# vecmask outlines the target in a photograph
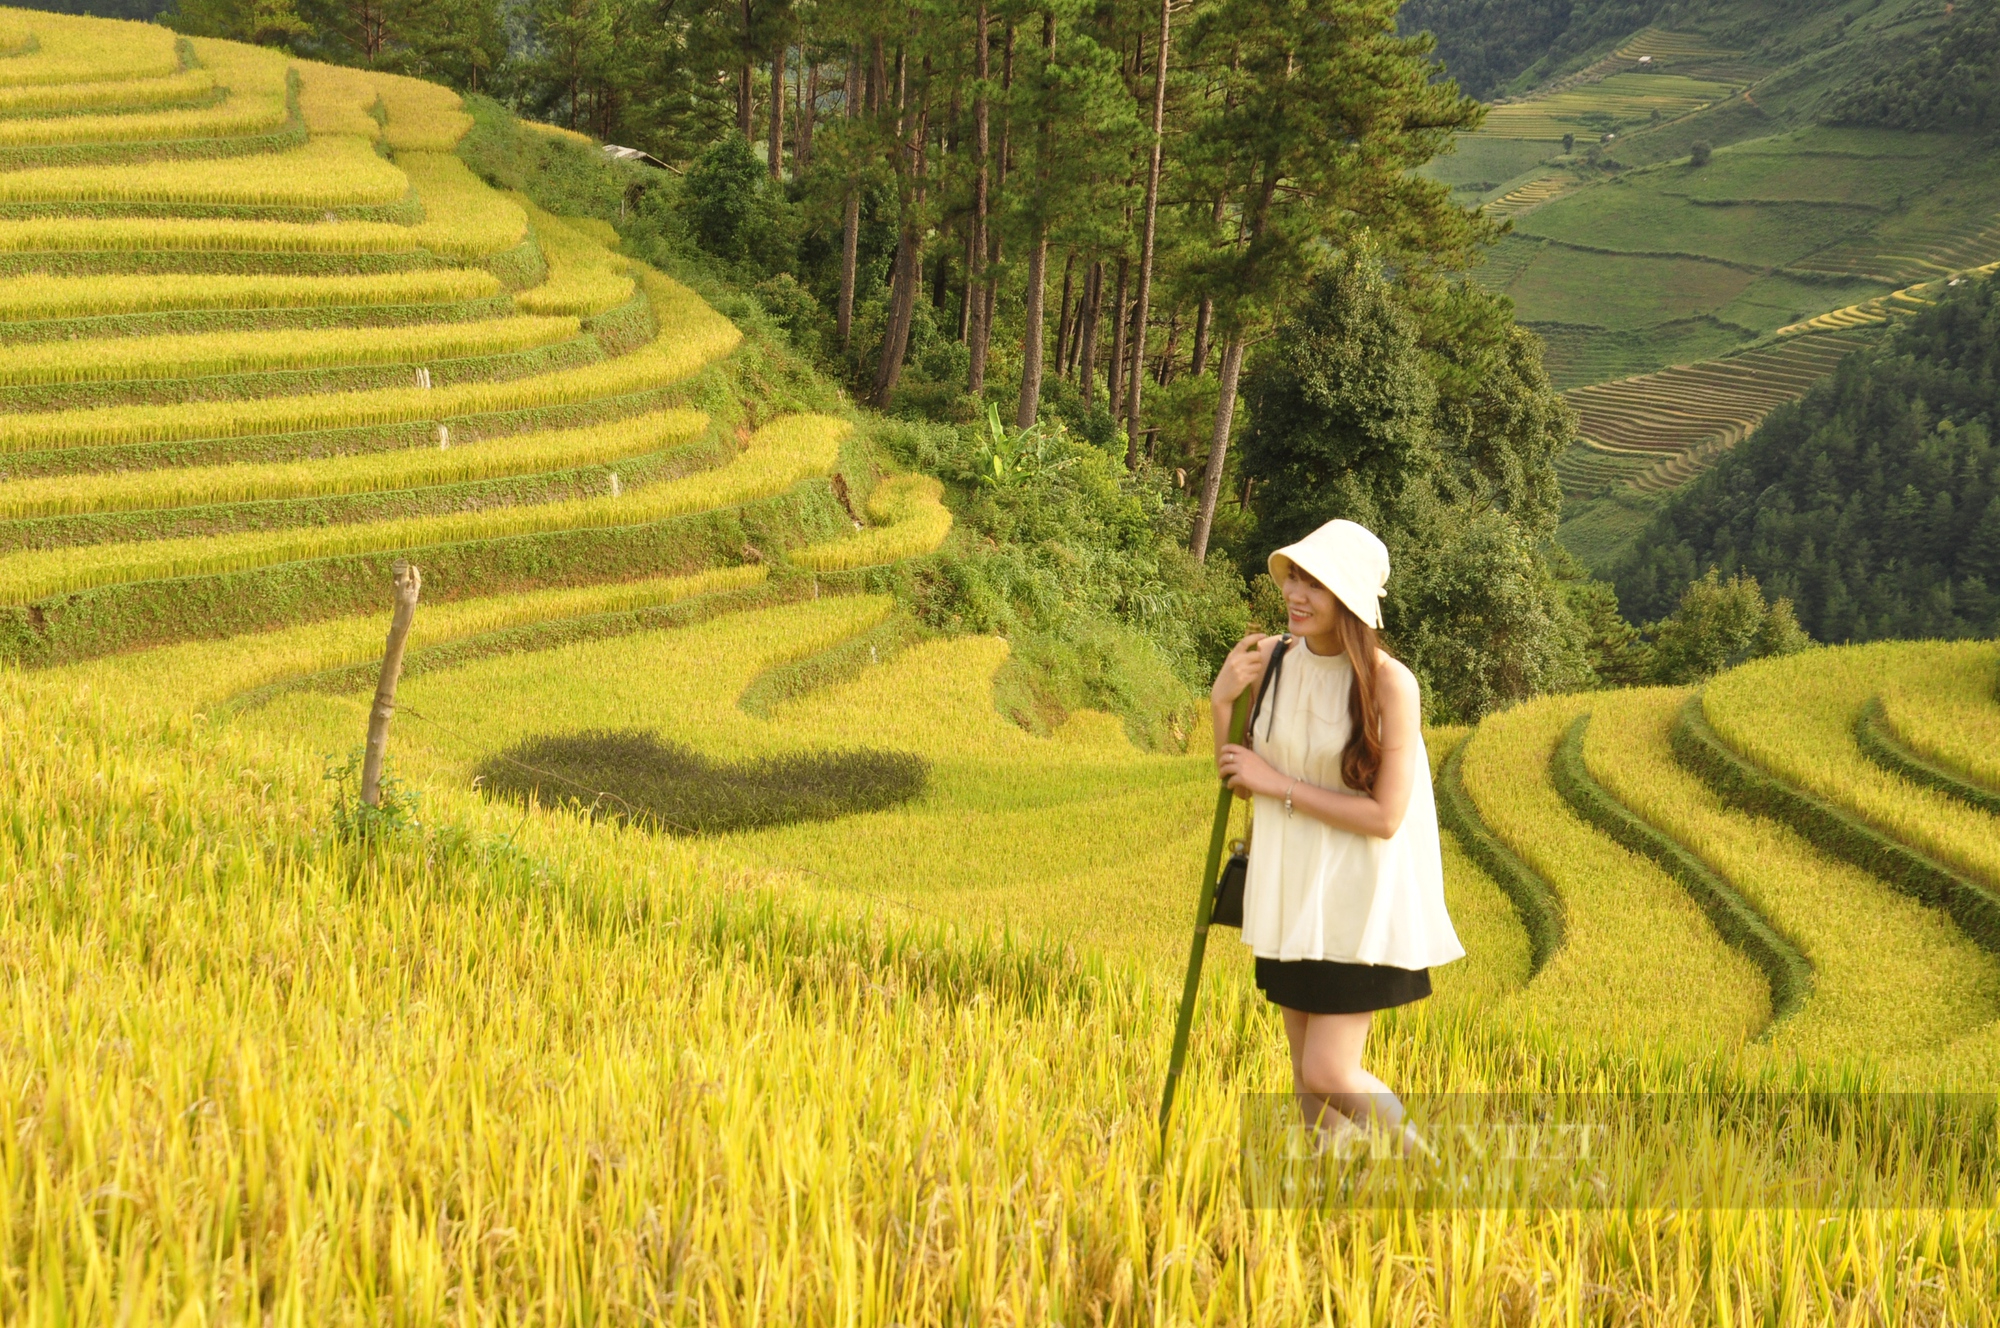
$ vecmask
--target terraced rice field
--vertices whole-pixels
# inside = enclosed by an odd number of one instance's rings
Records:
[[[555,217],[478,179],[451,150],[468,118],[442,88],[246,51],[189,65],[163,30],[0,9],[0,89],[86,89],[54,110],[170,107],[166,91],[104,92],[105,82],[218,78],[229,60],[285,62],[300,75],[303,144],[0,170],[20,213],[0,223],[0,315],[48,334],[7,347],[14,370],[86,343],[99,364],[34,386],[58,391],[172,369],[203,388],[190,404],[0,399],[0,856],[1,1054],[13,1073],[0,1099],[0,1313],[11,1322],[528,1321],[584,1312],[603,1322],[1569,1322],[1581,1317],[1815,1324],[1843,1305],[1895,1324],[1973,1321],[1997,1298],[1992,1175],[1922,1154],[1895,1106],[1854,1099],[1854,1132],[1714,1113],[1716,1091],[1989,1084],[2000,1059],[2000,963],[1973,907],[1944,908],[1694,774],[1678,691],[1545,698],[1425,742],[1482,823],[1446,845],[1447,897],[1469,957],[1437,972],[1434,1000],[1378,1020],[1370,1065],[1405,1092],[1665,1093],[1613,1155],[1643,1179],[1606,1208],[1252,1208],[1239,1185],[1242,1096],[1290,1083],[1276,1016],[1250,987],[1244,947],[1216,942],[1174,1128],[1162,1143],[1154,1117],[1214,780],[1199,724],[1185,750],[1140,750],[1114,716],[1076,712],[1037,737],[995,706],[1009,641],[923,633],[897,598],[953,533],[944,485],[897,469],[870,421],[819,385],[770,389],[762,350],[685,286],[623,254],[604,219]],[[1980,779],[1982,644],[1820,652],[1725,674],[1696,704],[1734,758],[1814,793],[1889,841],[1991,884],[1995,818],[1862,756],[1854,713],[1877,693],[1900,743]],[[566,808],[488,799],[473,775],[520,738],[596,727],[672,735],[714,762],[878,747],[922,760],[923,792],[893,808],[690,840]],[[392,790],[419,796],[402,828],[342,831],[324,777],[365,730],[396,560],[424,573],[391,740]],[[1798,1002],[1675,871],[1576,810],[1558,758],[1585,712],[1580,762],[1614,802],[1696,856],[1810,971]],[[321,309],[329,336],[246,361],[208,330],[204,355],[108,320]],[[598,358],[519,374],[521,348],[462,339],[554,324]],[[280,395],[254,373],[373,373],[377,345],[411,381]],[[1894,1194],[1882,1207],[1792,1203],[1792,1184],[1860,1175]],[[311,192],[336,219],[222,213],[274,181]],[[1562,942],[1541,955],[1521,915],[1524,879],[1562,912]],[[398,300],[407,327],[365,321]],[[106,281],[135,252],[159,265]],[[210,271],[217,251],[264,265]]]
[[[1657,491],[1683,484],[1720,453],[1747,436],[1773,407],[1801,396],[1859,344],[1850,337],[1831,332],[1799,337],[1730,357],[1570,390],[1564,396],[1578,412],[1580,441],[1558,463],[1566,487],[1579,492],[1613,482],[1627,483],[1643,491]]]
[[[1890,239],[1873,235],[1825,249],[1793,262],[1790,266],[1803,271],[1862,275],[1897,285],[1920,283],[2000,263],[2000,218],[1987,218],[1957,227],[1932,226],[1904,229]]]
[[[1485,210],[1499,216],[1512,216],[1526,212],[1559,196],[1574,183],[1570,177],[1562,175],[1550,175],[1533,180],[1514,189],[1485,205]]]
[[[1605,132],[1653,122],[1654,113],[1671,120],[1727,98],[1737,90],[1732,84],[1699,80],[1671,74],[1621,73],[1550,95],[1493,105],[1478,132],[1506,138],[1558,141],[1571,132],[1586,142]]]

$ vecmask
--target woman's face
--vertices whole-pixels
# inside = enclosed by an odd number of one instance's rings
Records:
[[[1288,625],[1293,635],[1306,638],[1319,637],[1334,632],[1337,627],[1334,595],[1326,587],[1295,564],[1289,562],[1282,589],[1288,612]]]

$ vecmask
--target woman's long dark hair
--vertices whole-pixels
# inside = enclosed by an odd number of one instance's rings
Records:
[[[1334,602],[1337,630],[1353,670],[1354,683],[1349,698],[1351,733],[1341,755],[1340,771],[1344,785],[1357,792],[1372,795],[1382,762],[1382,725],[1377,679],[1380,646],[1377,631],[1363,621],[1336,596]]]

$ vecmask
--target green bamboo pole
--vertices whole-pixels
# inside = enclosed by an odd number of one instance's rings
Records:
[[[1197,993],[1214,898],[1234,796],[1225,782],[1218,793],[1212,833],[1197,903],[1196,920],[1160,1113],[1160,1127],[1164,1146],[1175,1091],[1183,1066]],[[1252,692],[1248,687],[1235,700],[1229,727],[1229,742],[1240,744],[1244,738]]]

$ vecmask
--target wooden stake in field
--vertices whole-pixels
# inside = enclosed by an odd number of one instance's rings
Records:
[[[363,804],[379,806],[381,775],[389,727],[393,714],[395,692],[421,585],[420,569],[400,558],[394,565],[393,576],[396,599],[377,690],[371,712],[362,773],[360,794]]]
[[[1175,1091],[1183,1067],[1213,905],[1234,795],[1225,782],[1218,793],[1211,840],[1206,857],[1197,904],[1196,919],[1160,1113],[1160,1128],[1164,1145]],[[1231,715],[1228,742],[1239,745],[1244,739],[1252,693],[1247,687],[1236,699]]]

